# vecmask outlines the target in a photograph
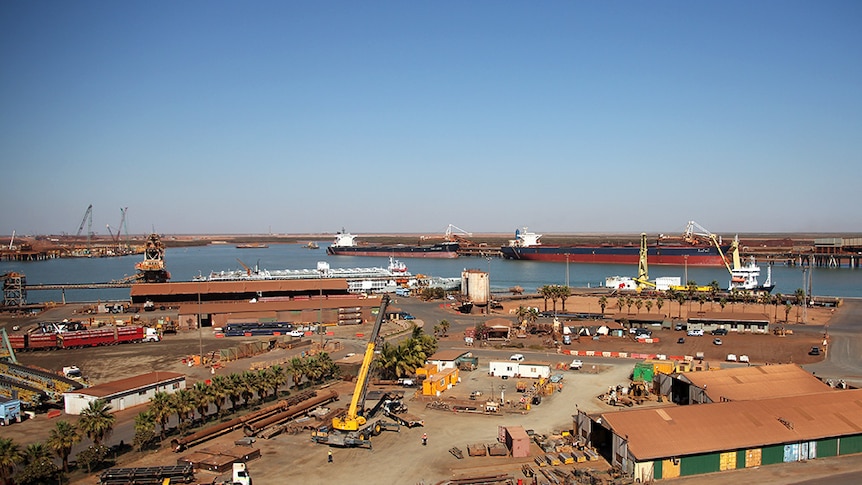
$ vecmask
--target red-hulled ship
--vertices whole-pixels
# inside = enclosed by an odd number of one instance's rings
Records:
[[[541,234],[528,232],[525,227],[524,231],[516,230],[515,239],[510,241],[508,246],[502,246],[501,251],[504,259],[582,263],[617,264],[639,264],[640,244],[622,245],[609,244],[593,245],[545,245],[540,242]],[[701,227],[694,222],[690,222],[682,238],[660,238],[647,246],[649,265],[660,265],[725,266],[725,260],[723,256],[730,249],[730,245],[722,245],[714,235],[694,232],[694,227]]]

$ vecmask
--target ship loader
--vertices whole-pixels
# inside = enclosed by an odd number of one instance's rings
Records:
[[[333,418],[331,426],[324,426],[312,431],[312,441],[334,446],[355,447],[366,447],[371,448],[371,437],[380,434],[383,430],[397,431],[401,428],[399,424],[382,419],[374,419],[375,415],[389,402],[388,406],[394,405],[392,401],[400,399],[396,396],[388,394],[382,397],[374,407],[368,410],[364,408],[370,370],[374,358],[377,341],[389,301],[389,295],[384,295],[381,300],[378,314],[368,342],[349,407],[344,415],[340,415]]]

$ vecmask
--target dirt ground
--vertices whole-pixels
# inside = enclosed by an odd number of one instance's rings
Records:
[[[397,433],[385,433],[375,438],[373,450],[333,448],[334,464],[326,463],[327,446],[312,443],[308,434],[284,435],[256,442],[263,457],[248,464],[256,485],[288,483],[434,483],[447,479],[484,474],[509,473],[521,479],[520,462],[508,457],[466,457],[467,444],[496,442],[498,425],[521,425],[540,434],[550,434],[571,428],[571,416],[579,409],[589,412],[611,409],[595,398],[609,386],[625,382],[631,370],[631,363],[609,361],[592,372],[566,371],[563,389],[526,414],[504,410],[498,417],[429,410],[421,400],[408,400],[409,411],[425,419],[425,428],[403,429]],[[183,358],[202,352],[206,354],[236,343],[215,337],[209,329],[168,335],[162,342],[67,351],[22,353],[18,359],[23,363],[57,371],[65,365],[78,364],[94,384],[157,370],[186,373],[190,384],[210,377],[210,368],[184,365]],[[795,308],[787,328],[801,330],[783,338],[773,335],[726,335],[722,347],[713,346],[711,337],[686,337],[686,344],[675,343],[682,332],[658,331],[659,343],[643,344],[624,338],[581,339],[564,350],[601,350],[690,355],[700,350],[719,363],[727,353],[748,354],[753,363],[812,362],[817,358],[806,355],[808,349],[822,339],[821,326],[827,324],[833,312],[829,309],[807,309],[805,325],[795,324]],[[463,330],[483,318],[477,314],[466,317],[433,303],[410,302],[418,322],[437,322],[441,315],[455,323],[448,337],[441,340],[441,348],[463,348]],[[39,417],[3,429],[3,435],[22,445],[46,439],[56,420]],[[120,457],[119,466],[173,465],[179,456],[164,446],[158,451],[144,454],[132,453]],[[473,389],[498,389],[506,382],[487,376],[487,362],[477,370],[463,375],[456,393],[468,393]],[[253,358],[227,363],[215,372],[231,373],[250,369],[255,364],[279,361],[298,354],[301,350],[278,350]],[[366,344],[354,328],[335,328],[336,335],[325,338],[341,341],[344,347],[332,356],[337,360],[349,353],[360,353]],[[133,419],[141,409],[132,408],[117,413],[117,426],[110,442],[131,441]],[[490,317],[515,320],[513,313],[520,305],[544,309],[543,299],[508,301]],[[598,297],[570,297],[565,304],[568,311],[599,312]],[[335,386],[341,398],[331,406],[346,407],[354,384],[341,382]],[[73,306],[56,308],[38,318],[44,320],[67,318]],[[662,312],[685,319],[689,306],[679,309],[676,303],[667,303]],[[229,443],[243,436],[239,430],[200,447]],[[823,460],[815,460],[799,479],[817,477]],[[1,326],[26,325],[29,321],[2,317]],[[197,473],[200,483],[211,483],[218,476],[205,472]],[[569,358],[548,348],[549,359],[563,362]],[[784,480],[772,480],[761,473],[756,480],[762,483],[788,483]],[[460,461],[448,451],[455,446],[466,452]],[[523,343],[530,348],[541,346],[541,339],[533,338]],[[748,304],[746,311],[763,313],[763,305]],[[88,476],[75,483],[97,483],[97,476]],[[400,328],[388,323],[383,333],[397,332]],[[428,446],[421,446],[421,433],[428,433]],[[600,468],[602,464],[590,463],[578,466]],[[75,422],[77,417],[64,415],[59,418]],[[499,354],[508,356],[512,349],[503,349]],[[837,466],[854,463],[850,458]],[[427,317],[420,309],[429,308]],[[771,306],[765,313],[772,316]]]

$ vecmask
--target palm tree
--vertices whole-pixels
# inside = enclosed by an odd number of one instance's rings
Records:
[[[627,309],[627,313],[631,314],[631,308],[634,303],[633,299],[630,297],[626,297],[625,302]]]
[[[136,415],[134,425],[135,432],[134,443],[140,451],[144,450],[149,444],[153,442],[155,435],[156,420],[155,415],[152,410],[146,410]]]
[[[187,422],[194,418],[195,403],[191,391],[186,389],[179,389],[171,395],[171,399],[172,407],[178,418],[178,425],[181,435],[184,434],[187,426]]]
[[[325,352],[318,354],[317,359],[322,371],[322,378],[325,380],[331,379],[337,377],[340,373],[340,369],[336,363],[334,362],[329,354]]]
[[[792,307],[791,303],[786,303],[785,308],[785,322],[787,322],[789,318],[789,314],[792,309]]]
[[[643,300],[639,298],[635,301],[635,306],[637,309],[638,313],[640,313],[640,311],[643,306]]]
[[[11,483],[12,472],[14,471],[16,465],[21,462],[23,456],[19,447],[11,438],[4,438],[0,437],[0,482],[4,485]]]
[[[660,314],[661,312],[662,306],[664,305],[664,301],[663,298],[660,297],[656,299],[656,304],[657,310]]]
[[[278,399],[279,387],[283,386],[287,381],[287,376],[284,369],[279,365],[275,365],[269,368],[268,379],[268,384],[272,389],[274,398]]]
[[[623,308],[625,305],[625,300],[623,297],[619,297],[616,301],[616,306],[617,306],[620,313],[621,313]]]
[[[720,306],[722,312],[723,312],[727,304],[728,303],[726,298],[724,297],[722,297],[719,302],[719,306]]]
[[[699,311],[702,312],[703,310],[703,305],[705,304],[706,300],[706,296],[702,294],[700,294],[699,296],[698,294]]]
[[[678,318],[681,318],[681,311],[684,304],[686,300],[686,298],[684,294],[681,293],[677,295],[677,301],[679,305],[679,309]]]
[[[528,323],[530,325],[534,324],[538,319],[539,317],[539,313],[536,308],[529,308],[527,313],[525,316]]]
[[[89,403],[88,407],[81,412],[81,417],[78,423],[79,429],[88,437],[92,440],[95,446],[100,446],[103,439],[108,438],[112,433],[116,417],[110,412],[113,408],[102,399],[98,399]]]
[[[650,300],[646,300],[645,302],[645,306],[646,308],[648,313],[650,313],[653,305],[653,302]]]
[[[606,296],[601,296],[598,301],[602,314],[606,313],[605,312],[605,309],[607,305],[608,301]]]
[[[56,453],[61,459],[64,472],[68,472],[68,458],[71,452],[73,446],[81,441],[81,437],[74,425],[62,419],[55,424],[55,428],[51,430],[50,435],[46,443],[47,447]]]
[[[256,384],[256,374],[250,371],[244,371],[240,376],[241,387],[240,388],[240,394],[244,402],[244,406],[248,407],[250,400],[254,397]]]
[[[208,386],[207,391],[211,398],[211,402],[216,406],[216,415],[221,417],[222,409],[228,396],[227,387],[228,379],[221,375],[214,375],[211,380],[211,384]]]
[[[213,402],[212,395],[209,391],[210,385],[203,381],[197,381],[194,385],[191,391],[191,400],[202,422],[206,421],[206,419],[210,404]]]
[[[301,359],[297,357],[293,357],[289,362],[286,370],[291,376],[293,383],[294,388],[298,388],[305,374],[306,370],[305,362]]]
[[[175,413],[172,402],[171,395],[163,391],[159,391],[154,394],[150,401],[150,405],[149,410],[152,414],[155,421],[159,424],[160,430],[160,437],[163,441],[166,435],[168,423],[170,416]]]
[[[783,297],[784,296],[780,293],[776,293],[776,295],[774,295],[772,299],[772,303],[774,307],[774,320],[778,321],[777,320],[777,310],[778,306],[782,303]]]
[[[231,402],[231,410],[235,411],[237,407],[237,401],[240,399],[244,385],[241,374],[233,373],[228,376],[228,387],[227,385],[228,398]]]
[[[760,302],[763,306],[763,309],[765,315],[767,311],[767,304],[768,306],[771,302],[771,296],[769,293],[763,292],[760,296],[759,298]]]
[[[548,301],[552,296],[552,291],[550,285],[544,285],[538,289],[538,293],[543,297],[544,301],[544,311],[548,312],[547,305]]]
[[[59,470],[53,462],[51,458],[50,451],[44,444],[38,442],[29,444],[24,451],[23,455],[23,459],[25,466],[19,476],[21,483],[34,483],[38,484],[52,482],[56,481]]]
[[[444,336],[448,335],[448,331],[451,325],[449,321],[445,319],[444,319],[440,321],[440,326],[442,331],[442,335]]]
[[[805,290],[799,287],[794,294],[794,298],[798,307],[797,306],[796,319],[797,323],[799,323],[800,314],[800,310],[803,305],[805,301],[806,295]]]
[[[568,298],[571,297],[572,291],[569,286],[564,285],[558,287],[558,297],[560,298],[562,306],[562,312],[565,313],[566,311],[565,305]]]

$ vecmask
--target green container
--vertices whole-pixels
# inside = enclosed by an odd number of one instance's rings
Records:
[[[654,368],[652,364],[644,363],[637,363],[634,367],[632,380],[636,382],[652,382],[654,377]]]
[[[680,465],[680,476],[686,476],[717,472],[720,471],[720,453],[706,454],[682,457]]]
[[[783,463],[784,461],[784,450],[785,448],[783,444],[779,445],[764,447],[762,449],[761,460],[761,464],[765,465]]]
[[[840,442],[839,451],[841,455],[853,454],[862,452],[862,435],[854,435],[840,438]]]
[[[824,439],[816,441],[817,453],[817,458],[826,457],[837,456],[838,448],[838,438],[831,438],[829,439]]]

